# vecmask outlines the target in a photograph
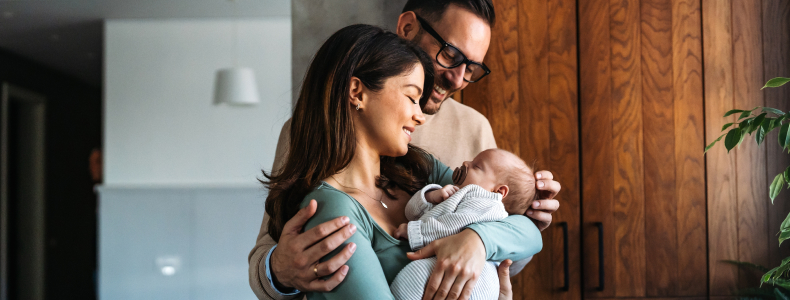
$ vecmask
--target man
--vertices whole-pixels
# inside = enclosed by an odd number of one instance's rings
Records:
[[[422,106],[427,120],[412,136],[413,144],[422,147],[450,167],[460,166],[462,161],[469,160],[485,149],[496,148],[492,130],[486,118],[482,114],[448,97],[473,82],[483,79],[490,72],[482,62],[487,51],[495,18],[493,7],[490,0],[409,0],[398,20],[397,35],[420,45],[434,60],[436,75],[432,96]],[[330,291],[342,281],[348,269],[342,267],[353,254],[353,247],[349,244],[330,260],[317,264],[321,258],[339,246],[354,233],[345,219],[341,218],[322,224],[301,234],[302,225],[315,213],[315,206],[308,206],[287,223],[277,246],[267,233],[268,215],[264,218],[257,242],[249,257],[250,285],[259,299],[300,299],[299,291]],[[464,230],[460,234],[435,241],[408,258],[418,259],[436,255],[439,260],[447,262],[446,266],[437,266],[426,289],[426,296],[436,299],[458,299],[471,292],[474,280],[453,271],[466,264],[453,253],[484,247],[481,237],[471,230]],[[527,213],[541,231],[551,223],[551,215],[559,206],[559,202],[552,199],[561,188],[549,171],[536,172],[538,190],[545,192],[546,199],[536,201]],[[278,143],[273,172],[277,172],[287,153],[290,124],[290,120],[283,126]],[[517,273],[527,261],[515,262],[511,272]],[[325,280],[320,278],[330,276]]]

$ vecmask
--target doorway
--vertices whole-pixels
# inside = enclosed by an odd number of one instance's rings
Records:
[[[44,299],[45,259],[45,127],[46,99],[41,95],[7,83],[2,83],[2,100],[0,107],[0,202],[0,300],[21,299]]]

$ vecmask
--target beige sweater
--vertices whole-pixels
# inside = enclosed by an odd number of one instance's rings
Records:
[[[417,127],[412,136],[412,144],[419,146],[435,156],[442,162],[452,168],[458,167],[464,161],[473,159],[476,155],[484,150],[497,147],[490,124],[482,114],[469,107],[457,102],[453,99],[447,99],[442,105],[440,110],[435,115],[426,115],[426,123]],[[268,215],[264,214],[262,225],[255,245],[248,257],[249,267],[249,281],[255,295],[260,299],[296,299],[300,296],[283,296],[275,291],[266,276],[266,263],[265,259],[270,249],[276,244],[267,231]],[[278,141],[273,168],[273,172],[281,169],[288,151],[291,119],[283,125]]]

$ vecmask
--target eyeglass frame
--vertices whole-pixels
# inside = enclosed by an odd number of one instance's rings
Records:
[[[470,83],[478,82],[485,77],[491,72],[489,68],[483,63],[470,60],[468,58],[462,51],[455,46],[446,41],[429,25],[427,21],[415,13],[415,15],[422,28],[424,29],[434,38],[441,44],[441,47],[437,53],[435,59],[438,64],[443,67],[447,69],[453,69],[465,64],[467,65],[471,64],[480,66],[485,72],[481,77],[476,80],[472,81],[465,78],[463,80]],[[450,47],[454,49],[462,56],[463,60],[456,65],[451,67],[445,66],[439,61],[439,56],[446,47]]]

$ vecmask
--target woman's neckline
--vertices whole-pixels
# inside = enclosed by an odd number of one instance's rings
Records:
[[[387,240],[397,245],[399,245],[404,242],[391,236],[388,232],[381,227],[376,220],[360,202],[357,199],[345,192],[341,190],[336,188],[327,182],[322,179],[321,184],[329,188],[342,193],[353,200],[364,212],[367,216],[371,220],[376,229],[377,230],[384,235]]]

